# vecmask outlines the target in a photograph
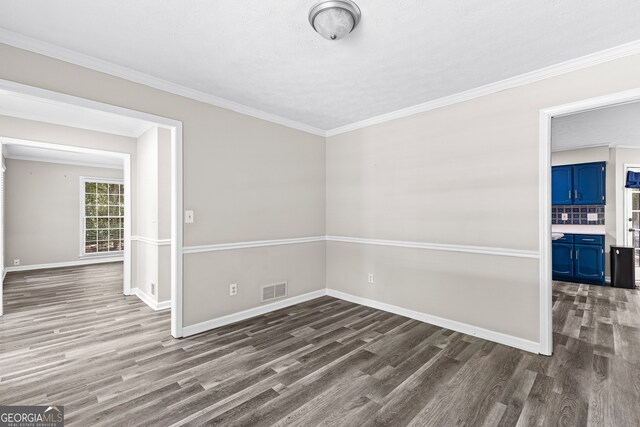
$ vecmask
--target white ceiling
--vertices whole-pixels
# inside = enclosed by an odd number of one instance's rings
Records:
[[[121,157],[96,154],[73,152],[49,149],[38,147],[19,145],[12,143],[4,143],[0,137],[0,142],[3,142],[2,147],[2,151],[5,158],[14,159],[78,165],[119,169],[123,169],[124,165]]]
[[[636,0],[597,1],[571,0],[461,0],[457,1],[415,0],[356,0],[362,11],[362,22],[350,36],[335,42],[325,40],[312,30],[307,20],[307,11],[316,0],[251,1],[221,0],[158,1],[154,0],[29,0],[0,0],[0,27],[175,83],[321,129],[328,130],[477,87],[615,46],[640,39],[640,2]]]
[[[552,151],[558,151],[607,145],[611,146],[640,147],[640,102],[634,102],[560,117],[552,119]]]
[[[0,89],[0,115],[10,116],[49,123],[51,123],[131,137],[137,137],[155,125],[150,122],[68,104],[51,101],[40,98],[10,92]]]

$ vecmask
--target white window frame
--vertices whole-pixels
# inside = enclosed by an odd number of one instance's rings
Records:
[[[124,250],[118,251],[99,252],[91,253],[85,253],[86,243],[86,229],[85,182],[92,182],[110,184],[119,184],[124,185],[125,183],[123,179],[108,178],[80,176],[80,183],[79,187],[80,195],[80,252],[79,257],[83,258],[94,257],[111,257],[116,256],[120,257],[124,254]],[[126,222],[127,215],[126,210],[126,204],[125,207],[125,211],[123,216]]]

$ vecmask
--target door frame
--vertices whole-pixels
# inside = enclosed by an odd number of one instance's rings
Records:
[[[126,295],[132,295],[131,286],[131,261],[132,257],[131,250],[131,202],[131,157],[129,153],[118,152],[66,145],[62,144],[21,139],[6,137],[0,135],[1,146],[8,145],[14,145],[77,153],[98,155],[111,157],[120,159],[123,163],[123,180],[125,187],[125,225],[124,229],[125,235],[125,247],[123,253],[124,266],[123,267],[123,293]],[[104,259],[107,255],[99,255],[91,257],[95,259]],[[4,212],[4,199],[2,202],[2,209]],[[80,238],[83,243],[83,237],[81,231]],[[84,206],[81,205],[78,209],[83,210]],[[4,236],[2,236],[2,244],[4,244]],[[83,259],[89,259],[89,256]]]
[[[625,246],[633,246],[632,242],[630,242],[628,227],[628,220],[631,207],[630,192],[628,188],[624,188],[623,193],[623,212],[618,219],[622,221],[623,227],[622,226],[623,234],[623,242]],[[630,169],[636,169],[640,170],[640,164],[630,163],[624,163],[623,166],[624,176],[626,179],[627,173]],[[638,270],[640,267],[636,267],[636,277],[640,277],[638,274]]]
[[[552,307],[551,242],[551,122],[553,118],[640,100],[640,88],[623,91],[542,109],[539,112],[539,201],[540,211],[539,216],[540,280],[539,315],[540,354],[551,355],[553,351]]]
[[[183,143],[183,125],[181,121],[83,98],[22,84],[7,80],[0,79],[0,90],[37,98],[48,101],[66,104],[82,109],[95,110],[150,122],[160,127],[169,129],[171,133],[171,335],[176,338],[183,337],[183,232],[182,222],[183,200],[183,167],[182,163]],[[125,221],[125,255],[131,252],[131,238],[130,221]],[[123,292],[128,295],[132,294],[130,282],[131,272],[130,258],[128,268],[125,256],[125,277],[129,275],[128,288],[126,278],[123,287]],[[126,186],[125,191],[125,202],[130,199],[130,186]],[[125,178],[131,173],[125,162]]]

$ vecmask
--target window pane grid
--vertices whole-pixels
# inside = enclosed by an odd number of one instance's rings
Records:
[[[85,191],[84,250],[86,254],[97,253],[118,252],[124,250],[124,185],[119,183],[111,183],[96,181],[85,181]]]

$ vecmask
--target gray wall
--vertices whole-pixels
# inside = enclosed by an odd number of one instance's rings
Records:
[[[186,246],[322,235],[325,230],[325,138],[303,132],[175,95],[23,50],[0,44],[1,69],[0,78],[183,121],[184,207],[195,211],[195,224],[184,224],[184,242]],[[287,250],[269,250],[269,264],[258,264],[252,250],[237,250],[223,254],[212,252],[184,256],[184,326],[228,314],[230,307],[235,311],[257,306],[258,286],[288,279],[290,297],[325,288],[324,242],[309,244],[313,250],[299,250],[293,259]],[[238,283],[239,296],[229,297],[229,283]],[[319,273],[298,274],[299,265],[306,266],[306,271]],[[265,268],[273,271],[271,276],[264,275]]]
[[[35,121],[0,115],[0,136],[19,139],[51,143],[77,147],[82,147],[124,153],[128,153],[131,157],[131,170],[132,212],[136,212],[137,208],[136,203],[137,196],[136,189],[136,165],[137,161],[136,150],[136,139],[128,137],[106,133]],[[136,215],[132,215],[132,235],[136,235],[137,229]]]
[[[538,177],[539,109],[640,86],[640,54],[491,95],[325,139],[5,45],[0,45],[3,62],[0,78],[181,120],[184,127],[184,207],[195,211],[196,223],[184,226],[184,242],[188,246],[329,234],[337,235],[538,250]],[[258,285],[289,279],[291,296],[329,287],[538,342],[539,314],[539,260],[508,257],[394,248],[374,249],[368,246],[332,242],[326,246],[326,283],[324,274],[325,242],[304,245],[189,254],[184,257],[184,325],[188,325],[256,306]],[[362,274],[374,265],[379,281],[373,288]],[[228,283],[239,284],[239,296],[228,297]]]
[[[10,159],[6,159],[5,188],[5,266],[13,266],[13,259],[20,259],[23,266],[53,263],[78,261],[81,252],[80,241],[81,234],[80,225],[80,176],[86,176],[104,178],[123,178],[123,170]]]
[[[640,54],[464,102],[327,138],[327,235],[530,250],[539,251],[539,113],[541,109],[640,86]],[[327,286],[333,289],[488,329],[535,342],[539,342],[539,260],[502,256],[387,247],[373,247],[361,244],[330,242],[327,247]],[[376,274],[376,285],[367,284],[367,271]]]

